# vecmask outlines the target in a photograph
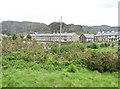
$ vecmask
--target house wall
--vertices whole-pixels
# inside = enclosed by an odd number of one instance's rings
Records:
[[[33,39],[44,41],[60,41],[60,36],[32,36]],[[74,42],[79,41],[79,38],[77,34],[75,34],[71,36],[61,36],[61,42]]]
[[[80,38],[80,42],[87,42],[87,40],[85,36],[83,35],[81,35]]]
[[[109,42],[114,41],[118,41],[119,40],[119,36],[117,35],[107,35],[103,36],[95,36],[95,41],[105,41]]]
[[[87,38],[83,35],[81,35],[80,38],[80,42],[86,42],[93,41],[95,40],[91,38]]]
[[[73,42],[75,42],[79,41],[79,36],[76,34],[74,34],[71,38],[72,43]]]

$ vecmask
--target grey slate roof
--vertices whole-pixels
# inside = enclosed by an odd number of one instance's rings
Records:
[[[55,33],[51,34],[29,34],[32,36],[46,37],[44,36],[48,37],[53,37],[60,36],[60,33]],[[61,36],[72,36],[76,33],[61,33]]]
[[[89,38],[93,39],[94,38],[94,34],[81,34],[83,35],[87,38]]]
[[[94,36],[100,36],[105,35],[103,36],[112,35],[120,35],[120,33],[118,32],[108,32],[104,33],[99,33]]]

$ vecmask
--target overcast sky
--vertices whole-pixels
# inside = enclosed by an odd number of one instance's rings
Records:
[[[118,24],[118,1],[120,0],[0,0],[0,22],[8,20],[21,21],[28,21],[44,23],[49,24],[54,21],[57,22],[60,20],[60,16],[64,17],[63,18],[63,22],[64,22],[67,24],[72,24],[70,23],[82,25],[87,25],[91,26],[96,25],[104,25],[117,26]]]

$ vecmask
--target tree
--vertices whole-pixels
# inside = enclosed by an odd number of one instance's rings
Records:
[[[32,38],[30,34],[28,34],[27,37],[27,39],[31,39]]]
[[[15,33],[12,37],[13,40],[16,40],[18,38],[16,34]]]

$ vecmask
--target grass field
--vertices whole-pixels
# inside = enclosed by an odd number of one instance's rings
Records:
[[[118,72],[114,72],[110,74],[111,73],[100,73],[96,71],[92,71],[85,69],[81,68],[81,70],[74,73],[72,73],[62,70],[64,71],[57,71],[59,70],[53,71],[51,71],[40,68],[38,69],[25,68],[10,67],[4,70],[3,69],[2,82],[2,86],[5,87],[118,87]],[[38,68],[37,66],[36,68]]]

